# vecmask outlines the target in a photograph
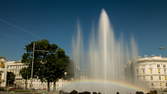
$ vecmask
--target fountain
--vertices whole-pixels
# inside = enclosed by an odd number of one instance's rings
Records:
[[[105,10],[103,9],[101,13],[100,18],[98,32],[94,29],[93,30],[90,38],[88,50],[84,50],[83,46],[83,42],[81,30],[79,24],[78,27],[77,34],[76,38],[73,39],[73,54],[74,70],[75,74],[74,81],[64,86],[62,90],[67,91],[77,90],[82,92],[83,91],[91,91],[89,92],[97,91],[102,93],[103,94],[115,94],[119,92],[119,94],[125,94],[125,93],[129,94],[133,94],[137,90],[141,90],[140,86],[141,87],[145,88],[143,84],[143,86],[139,85],[140,82],[137,81],[134,75],[134,71],[133,66],[136,65],[130,62],[132,60],[136,60],[138,56],[138,52],[135,40],[132,37],[130,43],[125,42],[122,35],[120,39],[115,38],[113,30],[110,23],[109,18]]]

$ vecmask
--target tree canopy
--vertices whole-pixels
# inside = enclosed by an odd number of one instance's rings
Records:
[[[66,75],[64,74],[67,70],[67,66],[69,63],[69,58],[65,53],[65,51],[61,48],[57,46],[59,45],[49,43],[49,41],[47,40],[37,40],[39,41],[34,41],[27,45],[25,47],[26,52],[23,54],[22,58],[22,62],[28,65],[28,68],[32,69],[31,63],[32,65],[33,55],[33,46],[35,43],[34,56],[34,61],[33,74],[33,78],[38,78],[42,81],[44,81],[48,83],[48,91],[50,88],[49,89],[50,82],[54,82],[58,80],[60,78],[62,78]]]
[[[22,69],[21,68],[20,73],[23,79],[25,79],[25,88],[27,88],[27,83],[28,85],[27,81],[29,78],[30,80],[31,75],[31,70],[28,66],[28,68],[26,67]]]
[[[30,68],[26,68],[26,67],[22,69],[21,68],[20,73],[23,79],[30,79],[30,78],[31,74],[30,76],[31,72],[30,73],[31,69]]]
[[[13,85],[15,80],[15,76],[13,72],[7,72],[7,86]]]

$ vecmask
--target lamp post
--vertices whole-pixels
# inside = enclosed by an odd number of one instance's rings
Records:
[[[63,80],[62,78],[62,88],[64,86],[65,82],[64,78]],[[64,76],[66,80],[67,73],[65,70],[64,75]]]
[[[33,85],[32,83],[33,81],[33,72],[34,62],[34,58],[35,46],[35,42],[33,44],[33,48],[32,59],[32,63],[31,67],[32,65],[31,70],[31,79],[30,86],[32,89]]]
[[[167,47],[162,47],[164,46],[158,48],[161,50],[166,50],[167,48]]]
[[[34,58],[35,52],[35,51],[48,52],[50,51],[40,50],[36,50],[35,47],[35,42],[33,42],[33,46],[32,59],[32,63],[31,67],[32,65],[31,70],[31,78],[30,87],[33,88],[33,83],[32,85],[33,80],[33,76],[34,68],[33,70],[34,66],[34,60],[35,56]]]
[[[167,46],[162,46],[158,48],[160,49],[158,50],[163,50],[161,51],[167,50]],[[166,56],[165,53],[162,53],[162,55]]]

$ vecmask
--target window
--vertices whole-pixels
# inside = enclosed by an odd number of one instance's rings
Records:
[[[145,69],[143,67],[143,75],[145,73]]]
[[[164,75],[166,72],[166,67],[164,70]]]
[[[166,85],[167,87],[167,82]]]
[[[150,79],[153,80],[153,76],[150,76]]]
[[[160,83],[160,86],[162,86],[162,83]]]
[[[139,73],[138,69],[136,69],[137,75]]]
[[[154,86],[154,83],[150,84],[153,86]]]
[[[167,65],[163,65],[164,69],[166,66]]]
[[[165,80],[167,80],[167,76],[165,76]]]
[[[160,73],[160,69],[158,69],[158,73]]]
[[[157,64],[157,67],[160,67],[160,64]]]
[[[149,69],[149,70],[152,75],[152,68]]]
[[[159,76],[159,80],[161,80],[161,76]]]

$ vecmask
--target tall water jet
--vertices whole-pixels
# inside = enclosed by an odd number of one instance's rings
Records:
[[[81,72],[80,74],[81,68],[81,64],[83,60],[83,44],[82,37],[81,28],[79,23],[77,23],[77,33],[76,37],[77,35],[76,39],[78,40],[73,39],[72,42],[72,48],[76,50],[73,50],[73,57],[71,57],[76,59],[73,59],[74,65],[74,78],[78,78],[79,79],[81,75],[80,76]]]
[[[99,26],[98,30],[94,29],[89,42],[88,50],[83,50],[82,38],[81,29],[79,28],[77,32],[77,36],[74,38],[73,43],[73,59],[75,67],[75,75],[74,79],[77,80],[81,81],[81,82],[76,84],[78,86],[70,86],[71,88],[81,90],[88,89],[91,91],[95,90],[99,90],[104,93],[107,94],[115,94],[115,92],[119,90],[121,92],[128,92],[129,89],[125,88],[121,90],[122,86],[129,84],[134,84],[132,85],[137,86],[135,77],[132,76],[134,76],[133,71],[134,71],[132,62],[129,61],[134,60],[138,58],[138,52],[136,43],[134,39],[132,38],[130,43],[124,41],[124,39],[122,35],[120,39],[114,37],[114,33],[110,23],[109,18],[105,10],[103,9],[101,13],[99,22]],[[82,83],[82,81],[86,81],[84,80],[88,80],[87,84],[89,84],[89,88],[85,87],[86,86]],[[111,84],[108,84],[106,82],[114,82]],[[118,85],[114,83],[115,82],[119,82],[119,84]],[[123,84],[125,85],[120,85],[121,82]],[[87,65],[86,67],[83,65]],[[94,83],[94,82],[98,84],[94,84]],[[79,86],[83,86],[82,88]],[[97,33],[95,32],[98,31]]]
[[[108,16],[104,10],[103,9],[100,17],[99,30],[99,49],[98,47],[99,51],[99,54],[101,58],[100,57],[101,61],[99,62],[103,62],[102,66],[100,67],[103,67],[103,73],[102,77],[104,77],[104,80],[107,80],[107,77],[108,75],[106,71],[108,71],[108,67],[107,66],[110,62],[110,60],[108,59],[112,58],[111,54],[108,52],[110,49],[109,47],[111,42],[111,45],[114,41],[112,40],[114,40],[112,34],[110,34],[111,29],[110,28],[110,24]],[[111,36],[111,41],[110,39]]]

